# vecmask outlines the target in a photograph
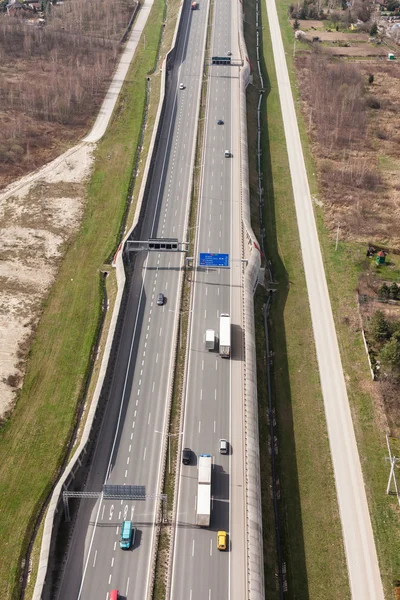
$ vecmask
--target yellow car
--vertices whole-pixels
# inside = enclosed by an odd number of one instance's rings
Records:
[[[226,550],[226,547],[227,535],[226,531],[218,531],[217,536],[217,546],[218,550]]]

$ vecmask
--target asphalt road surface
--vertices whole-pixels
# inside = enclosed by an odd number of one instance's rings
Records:
[[[241,310],[241,263],[239,195],[240,191],[235,175],[239,171],[238,114],[238,67],[217,65],[212,65],[210,69],[203,155],[203,168],[200,195],[200,212],[197,227],[196,252],[197,260],[200,252],[230,253],[230,269],[196,267],[192,275],[194,288],[190,315],[191,327],[188,354],[188,366],[182,447],[190,447],[193,452],[192,465],[180,465],[176,530],[170,600],[206,600],[238,598],[245,599],[245,524],[243,518],[232,519],[232,463],[238,465],[235,484],[240,491],[235,509],[243,516],[244,510],[242,415],[243,403]],[[231,51],[234,62],[238,59],[237,37],[231,31],[237,31],[235,7],[229,0],[219,0],[215,3],[210,56],[225,56]],[[198,459],[200,454],[210,454],[213,458],[211,516],[210,528],[199,528],[195,526],[197,497]],[[231,360],[220,357],[218,353],[219,317],[222,312],[232,315],[232,343]],[[206,350],[204,337],[206,329],[214,329],[217,339],[215,352]],[[217,549],[217,530],[228,531],[228,545],[226,553]],[[223,437],[229,442],[229,455],[219,454],[219,441]],[[234,405],[237,411],[238,425],[232,428],[232,409]],[[233,153],[230,158],[225,157],[225,149]],[[232,566],[235,555],[237,562],[233,571]],[[233,381],[239,382],[232,391]]]
[[[160,474],[168,392],[171,374],[173,335],[177,323],[179,301],[177,293],[183,255],[150,253],[137,258],[110,396],[85,491],[101,491],[103,483],[144,486],[148,495],[157,493]],[[57,596],[60,600],[109,598],[110,589],[119,589],[122,598],[142,600],[148,598],[149,570],[154,540],[155,500],[139,501],[97,501],[83,500],[80,505],[66,562]],[[143,229],[143,237],[174,237],[182,239],[190,195],[190,173],[194,158],[194,133],[199,107],[198,103],[203,71],[203,53],[206,31],[206,10],[197,11],[194,19],[188,5],[185,9],[183,32],[179,39],[174,69],[169,75],[167,90],[167,105]],[[137,529],[134,547],[128,551],[119,550],[119,535],[121,522],[124,518],[132,519]],[[167,300],[163,306],[157,306],[157,294],[163,292]],[[178,89],[181,82],[186,86],[184,90]]]
[[[272,42],[280,96],[299,231],[321,382],[340,514],[352,597],[357,600],[361,599],[376,600],[384,598],[376,551],[361,468],[348,399],[335,328],[318,237],[296,116],[277,14],[274,0],[266,0]]]

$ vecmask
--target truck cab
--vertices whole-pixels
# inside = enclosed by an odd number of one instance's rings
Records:
[[[207,329],[205,335],[205,346],[207,350],[214,350],[215,346],[215,331],[211,329]]]

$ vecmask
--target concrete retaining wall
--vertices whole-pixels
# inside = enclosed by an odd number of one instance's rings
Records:
[[[247,539],[248,600],[265,600],[263,549],[261,493],[257,393],[257,378],[254,319],[254,305],[253,296],[258,284],[258,277],[261,264],[261,253],[251,225],[249,178],[247,133],[246,96],[246,88],[249,83],[251,72],[244,38],[242,5],[238,1],[239,19],[239,44],[244,67],[240,70],[240,129],[241,151],[241,198],[242,220],[244,236],[248,246],[248,262],[244,275],[243,309],[244,313],[245,359],[245,435],[246,499]]]

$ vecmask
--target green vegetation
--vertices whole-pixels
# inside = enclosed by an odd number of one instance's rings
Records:
[[[125,84],[109,131],[98,146],[94,173],[89,184],[85,214],[80,230],[68,249],[61,265],[57,280],[44,304],[42,317],[31,349],[25,382],[13,415],[2,426],[0,433],[0,585],[4,598],[18,598],[20,590],[20,564],[25,554],[43,503],[50,492],[67,452],[70,436],[75,426],[77,409],[82,399],[90,366],[90,361],[102,316],[100,309],[104,285],[98,271],[113,253],[119,242],[121,227],[126,209],[126,202],[143,119],[146,95],[146,77],[155,67],[164,13],[164,2],[159,0],[154,3],[146,28],[146,47],[140,44]]]
[[[272,349],[273,389],[279,448],[278,460],[281,498],[279,505],[284,560],[287,566],[288,598],[303,597],[341,600],[349,595],[339,517],[314,345],[307,293],[304,276],[288,163],[279,98],[265,6],[262,2],[264,74],[265,92],[263,110],[266,115],[262,137],[265,192],[266,253],[272,264],[274,278],[279,282],[278,290],[274,295],[269,320]],[[264,536],[266,591],[267,597],[277,597],[275,576],[276,565],[274,527],[271,512],[269,455],[267,450],[268,436],[268,424],[265,415],[266,402],[264,341],[262,330],[261,306],[265,298],[260,293],[256,299],[256,328],[261,334],[257,342],[259,379],[261,471],[263,484]],[[259,94],[251,87],[248,92],[250,165],[255,165],[255,121],[253,117]],[[250,10],[246,7],[246,36],[251,63],[255,66],[252,24],[254,20]],[[252,172],[251,181],[252,201],[256,202],[256,180]]]
[[[373,268],[370,260],[365,258],[366,247],[353,242],[341,242],[335,251],[335,242],[330,236],[324,225],[322,208],[315,208],[315,212],[327,279],[335,321],[342,361],[364,477],[372,522],[380,565],[381,574],[387,599],[392,597],[394,581],[400,579],[400,541],[398,517],[396,512],[397,500],[393,497],[385,494],[389,470],[385,461],[387,451],[383,424],[379,430],[378,423],[385,422],[380,413],[380,406],[375,406],[373,396],[370,392],[372,383],[361,334],[354,328],[349,328],[349,320],[357,322],[358,314],[355,294],[360,273]],[[299,97],[294,75],[292,58],[293,48],[293,32],[287,17],[288,0],[281,0],[278,11],[295,100]],[[316,180],[304,122],[297,102],[299,126],[312,194],[316,189]],[[380,268],[383,278],[390,279],[386,274],[398,271],[398,259],[391,256],[394,266]],[[296,457],[298,462],[297,449],[296,445]]]

